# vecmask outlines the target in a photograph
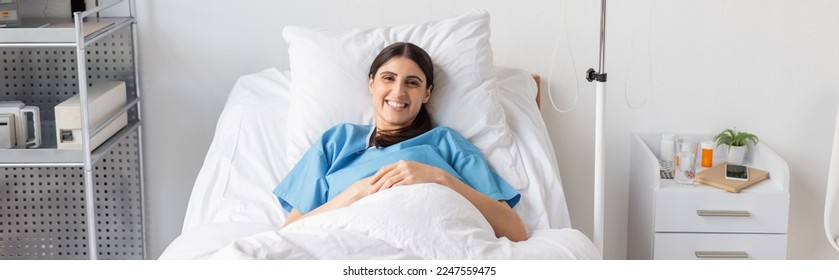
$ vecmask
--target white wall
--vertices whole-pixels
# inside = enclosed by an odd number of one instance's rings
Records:
[[[791,201],[788,257],[795,259],[839,259],[839,255],[826,242],[822,225],[825,184],[835,111],[839,98],[839,24],[839,0],[777,1],[626,0],[608,2],[606,71],[609,75],[606,116],[607,197],[606,258],[625,258],[630,131],[714,132],[734,125],[754,133],[788,161],[791,173]],[[594,87],[582,77],[586,69],[597,66],[600,1],[505,1],[501,0],[363,1],[272,1],[268,0],[216,1],[183,0],[179,1],[141,1],[137,5],[139,13],[141,80],[144,98],[148,249],[152,258],[156,258],[179,233],[192,185],[214,134],[215,123],[231,87],[239,76],[272,67],[288,69],[287,46],[281,38],[282,26],[305,25],[331,28],[366,27],[419,22],[453,17],[473,8],[484,8],[492,14],[493,47],[497,63],[515,66],[542,75],[545,82],[553,65],[551,90],[560,107],[569,108],[576,93],[580,97],[573,111],[563,114],[553,111],[546,96],[543,100],[543,111],[556,151],[574,226],[591,236]],[[557,38],[559,42],[556,59],[551,60]]]

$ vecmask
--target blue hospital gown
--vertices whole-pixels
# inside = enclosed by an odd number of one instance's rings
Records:
[[[374,127],[370,125],[339,124],[326,131],[321,137],[304,155],[273,191],[283,208],[290,212],[294,208],[304,214],[316,208],[330,200],[359,180],[374,175],[380,168],[401,160],[410,160],[434,166],[442,169],[478,191],[496,200],[505,200],[511,208],[520,200],[520,194],[499,176],[490,169],[482,154],[474,145],[450,128],[439,126],[421,135],[384,148],[368,147],[368,141]]]

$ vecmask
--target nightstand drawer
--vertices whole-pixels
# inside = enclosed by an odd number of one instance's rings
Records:
[[[725,233],[787,233],[788,204],[788,193],[781,192],[730,193],[722,191],[686,193],[682,192],[669,192],[663,191],[658,193],[655,202],[655,232],[694,232]]]
[[[758,259],[763,260],[786,259],[786,234],[693,234],[671,233],[660,233],[655,235],[654,252],[654,259],[676,259],[683,260],[706,259]]]

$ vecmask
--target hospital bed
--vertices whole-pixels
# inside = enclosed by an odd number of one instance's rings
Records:
[[[214,137],[192,191],[181,234],[163,252],[160,259],[598,259],[602,256],[589,238],[571,226],[554,151],[537,104],[538,85],[527,71],[511,67],[492,65],[482,68],[492,79],[490,94],[479,98],[495,102],[501,111],[485,113],[488,118],[501,115],[502,130],[509,134],[509,146],[497,149],[497,143],[485,139],[502,139],[504,135],[486,132],[484,126],[476,128],[478,133],[463,127],[464,135],[487,153],[491,166],[522,194],[521,201],[514,209],[528,229],[528,240],[517,242],[495,236],[492,229],[477,209],[457,194],[440,185],[428,184],[395,187],[367,197],[349,206],[306,218],[282,228],[287,212],[281,207],[272,191],[292,167],[295,161],[293,142],[300,133],[294,123],[314,126],[318,121],[305,113],[330,106],[320,99],[321,106],[300,108],[299,84],[305,81],[292,59],[290,71],[269,69],[241,77],[233,87],[218,121]],[[457,127],[482,119],[460,104],[428,103],[437,124]],[[446,88],[446,55],[434,52],[433,43],[430,52],[441,64],[441,87]],[[510,162],[497,162],[499,150],[513,151],[515,159]],[[452,96],[446,97],[444,89],[434,98],[453,103]],[[482,12],[473,12],[466,17],[485,17]],[[464,18],[459,18],[453,26],[464,26]],[[460,106],[446,115],[447,106]],[[360,116],[361,122],[370,121],[370,116]],[[293,55],[297,46],[291,45],[288,51]],[[465,56],[461,46],[457,59]],[[342,114],[334,111],[329,117]],[[424,35],[431,29],[425,26]],[[364,102],[369,106],[368,94]],[[517,168],[507,168],[511,163]]]

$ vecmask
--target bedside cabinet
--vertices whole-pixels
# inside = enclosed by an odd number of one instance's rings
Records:
[[[743,190],[739,193],[732,193],[703,184],[689,185],[676,184],[673,179],[660,179],[658,155],[661,133],[634,133],[631,137],[629,210],[627,255],[629,259],[786,259],[786,253],[789,200],[789,173],[787,162],[764,144],[754,146],[746,159],[745,165],[770,172],[769,178]],[[714,165],[725,162],[725,147],[718,147],[715,151]],[[682,135],[699,139],[712,138],[699,135]],[[697,173],[703,170],[697,163]]]

